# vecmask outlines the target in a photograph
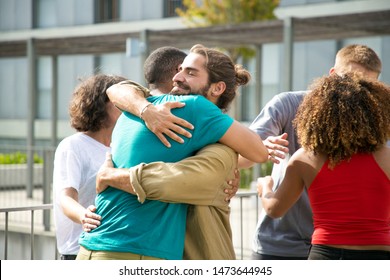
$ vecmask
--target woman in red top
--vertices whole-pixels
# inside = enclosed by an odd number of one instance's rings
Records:
[[[258,179],[258,191],[262,199],[263,206],[268,215],[274,218],[281,217],[298,199],[305,185],[308,189],[311,206],[313,211],[314,231],[309,259],[390,259],[390,147],[386,147],[386,142],[390,137],[390,88],[379,81],[370,81],[347,75],[342,76],[332,75],[317,80],[311,87],[312,91],[306,96],[298,111],[294,122],[302,148],[291,157],[283,181],[275,193],[272,189],[273,181],[270,176]]]

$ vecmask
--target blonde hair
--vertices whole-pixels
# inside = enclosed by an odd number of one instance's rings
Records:
[[[376,53],[370,48],[364,45],[353,44],[342,48],[337,52],[336,57],[335,67],[347,68],[350,64],[355,63],[359,65],[368,71],[375,72],[378,77],[382,69],[382,65],[381,61]]]

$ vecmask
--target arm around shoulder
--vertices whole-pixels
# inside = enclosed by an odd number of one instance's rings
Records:
[[[106,92],[111,102],[120,109],[131,113],[137,116],[140,116],[142,109],[150,103],[150,102],[146,100],[146,97],[149,96],[149,90],[138,84],[134,82],[130,81],[126,81],[113,85],[108,88]]]

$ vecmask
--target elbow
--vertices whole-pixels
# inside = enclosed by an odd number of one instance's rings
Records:
[[[256,163],[263,163],[267,161],[268,161],[268,150],[266,149],[262,149],[260,150],[259,151],[259,152],[253,155],[255,157],[251,159],[251,160]]]
[[[112,101],[112,97],[114,93],[117,89],[118,85],[116,84],[115,84],[111,86],[106,90],[106,93],[109,99]]]
[[[268,155],[269,157],[268,152],[266,149],[265,153],[263,153],[260,160],[261,160],[260,163],[264,163],[268,161]]]
[[[274,211],[266,211],[267,215],[268,216],[273,219],[276,219],[282,217],[282,216],[281,214]]]
[[[264,206],[263,208],[267,215],[268,216],[273,219],[276,219],[282,217],[284,214],[284,212],[276,208],[278,207],[272,206]]]

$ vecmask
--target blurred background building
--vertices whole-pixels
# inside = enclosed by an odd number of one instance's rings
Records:
[[[47,205],[34,221],[39,223],[36,234],[36,257],[42,259],[52,259],[55,254],[55,232],[48,212],[51,208],[52,156],[56,145],[65,137],[74,133],[69,124],[68,106],[73,90],[82,78],[98,72],[121,75],[144,84],[142,69],[144,58],[158,46],[171,45],[187,51],[194,43],[202,43],[208,47],[223,47],[230,44],[245,43],[256,44],[257,55],[248,61],[236,61],[245,64],[252,74],[253,80],[237,99],[229,113],[238,120],[249,123],[255,118],[264,104],[281,91],[306,89],[314,78],[325,75],[333,65],[336,52],[345,45],[355,43],[367,45],[376,51],[384,64],[380,80],[390,84],[390,0],[281,0],[279,6],[275,11],[276,19],[267,22],[189,30],[175,12],[176,8],[184,6],[181,0],[0,0],[0,154],[20,152],[27,153],[29,168],[12,174],[9,167],[0,168],[0,211],[7,207]],[[243,207],[240,199],[232,201],[232,224],[238,258],[246,258],[250,252],[250,244],[259,212],[259,205],[254,203],[256,194],[251,193]],[[28,214],[21,214],[8,226],[0,212],[0,255],[7,250],[7,237],[12,247],[8,256],[13,259],[33,258],[34,252],[29,253],[31,239],[29,230],[20,225],[29,224]],[[37,152],[40,157],[39,164],[33,168],[32,158]],[[291,18],[297,19],[296,34],[293,30]],[[9,236],[4,234],[4,227],[10,231]]]
[[[35,74],[31,80],[29,59],[26,55],[18,56],[8,56],[0,51],[0,144],[18,144],[25,145],[29,128],[28,118],[33,117],[34,145],[53,145],[73,132],[68,123],[68,103],[73,89],[78,83],[80,78],[99,72],[123,75],[137,81],[143,82],[143,76],[141,72],[142,58],[133,48],[132,53],[107,51],[107,53],[92,54],[69,54],[56,56],[44,55],[36,55]],[[140,32],[144,29],[161,30],[186,28],[175,12],[175,7],[182,7],[182,1],[177,0],[0,0],[0,44],[10,40],[25,39],[35,33],[42,37],[59,36],[63,32],[67,33],[85,30],[78,36],[88,35],[88,31],[105,30],[109,33],[121,28],[121,23],[126,23],[125,27],[133,32]],[[383,60],[383,72],[380,79],[390,84],[390,36],[379,36],[323,40],[317,41],[295,42],[293,50],[293,69],[292,90],[304,90],[313,78],[327,74],[329,69],[333,64],[335,55],[338,49],[347,44],[356,43],[366,44],[375,50]],[[283,56],[283,42],[262,44],[262,66],[259,72],[255,65],[255,59],[249,61],[247,66],[255,77],[260,72],[262,94],[258,106],[252,106],[256,88],[253,82],[237,103],[235,110],[240,113],[233,115],[239,119],[250,123],[258,113],[258,109],[274,95],[283,90],[282,83],[284,63]],[[275,13],[280,19],[287,16],[302,17],[338,14],[390,8],[387,0],[353,0],[339,1],[317,0],[282,0]],[[52,137],[52,90],[54,86],[57,92],[56,131],[54,141]],[[30,86],[36,87],[36,98],[33,103],[33,110],[29,102]],[[57,79],[53,81],[53,66],[55,70]],[[124,38],[123,45],[127,44]],[[71,49],[72,45],[66,47]]]

